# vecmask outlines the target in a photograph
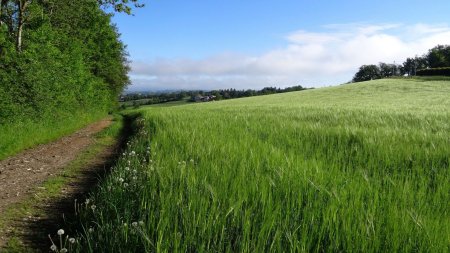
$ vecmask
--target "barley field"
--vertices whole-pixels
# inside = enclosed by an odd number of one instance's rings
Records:
[[[82,252],[351,252],[450,252],[450,80],[386,79],[282,94],[223,101],[166,107],[149,107],[131,113],[140,113],[141,117],[136,123],[137,132],[108,177],[92,194],[90,198],[77,206],[80,228],[75,249]]]

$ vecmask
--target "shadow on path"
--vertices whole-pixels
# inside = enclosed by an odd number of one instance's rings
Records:
[[[35,207],[43,217],[38,219],[33,219],[33,217],[29,217],[23,220],[15,221],[16,225],[23,232],[18,235],[24,243],[26,247],[38,252],[50,252],[51,243],[48,237],[49,233],[53,238],[57,231],[62,228],[66,231],[76,231],[75,201],[79,203],[85,201],[87,194],[101,182],[109,173],[111,168],[115,163],[122,150],[124,149],[129,138],[135,134],[133,124],[139,114],[123,115],[123,126],[120,132],[120,137],[115,144],[102,150],[100,153],[96,154],[94,158],[82,167],[81,171],[75,178],[71,179],[69,184],[64,186],[63,193],[58,198],[50,199],[44,203],[36,203]]]

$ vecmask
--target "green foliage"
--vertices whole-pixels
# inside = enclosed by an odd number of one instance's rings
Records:
[[[364,65],[360,67],[358,71],[353,78],[353,82],[359,82],[372,80],[379,79],[382,77],[379,66],[374,65]]]
[[[449,128],[450,116],[449,81],[428,81],[412,79],[389,79],[297,92],[209,103],[191,104],[173,107],[153,107],[140,111],[144,118],[137,122],[139,131],[113,169],[111,174],[85,202],[78,207],[82,228],[79,232],[78,252],[368,252],[446,252],[450,243],[450,221],[448,217],[450,191]]]
[[[450,46],[448,45],[439,45],[435,47],[431,49],[430,49],[426,57],[428,63],[428,67],[433,68],[437,68],[450,67]]]
[[[117,97],[125,86],[129,83],[127,73],[129,69],[127,61],[125,47],[119,39],[118,31],[111,23],[111,15],[107,14],[101,10],[98,1],[81,1],[59,0],[57,1],[30,1],[24,10],[26,21],[23,32],[23,44],[19,52],[14,45],[16,33],[13,29],[17,26],[6,24],[17,22],[13,16],[8,16],[9,11],[17,11],[16,2],[8,1],[8,6],[1,9],[0,50],[0,125],[12,124],[32,119],[36,122],[43,121],[52,118],[56,121],[71,114],[76,116],[79,112],[96,113],[110,111],[116,104]]]
[[[435,68],[423,69],[417,70],[417,75],[420,76],[450,76],[450,67],[443,67],[439,68]]]

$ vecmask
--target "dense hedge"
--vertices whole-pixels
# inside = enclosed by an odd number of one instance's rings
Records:
[[[111,15],[104,12],[97,0],[76,1],[70,0],[60,0],[56,1],[4,1],[0,10],[0,125],[32,120],[38,122],[44,119],[56,119],[64,117],[76,117],[80,112],[96,114],[100,112],[107,112],[116,105],[117,97],[129,81],[127,75],[128,70],[125,47],[119,39],[119,35],[115,26],[111,24]],[[17,15],[8,15],[8,13],[19,13],[19,2],[28,3],[23,10],[25,16],[22,37],[22,44],[18,45],[17,40],[19,20]]]
[[[450,67],[443,67],[439,68],[433,68],[423,69],[417,70],[416,74],[419,76],[450,76]]]

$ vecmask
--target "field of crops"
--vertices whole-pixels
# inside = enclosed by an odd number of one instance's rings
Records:
[[[150,107],[141,110],[143,117],[138,123],[138,132],[108,177],[90,199],[78,207],[84,230],[79,236],[79,251],[168,252],[448,252],[450,247],[450,81],[396,80],[378,80],[369,82],[283,94],[207,103],[192,104],[170,107]]]

